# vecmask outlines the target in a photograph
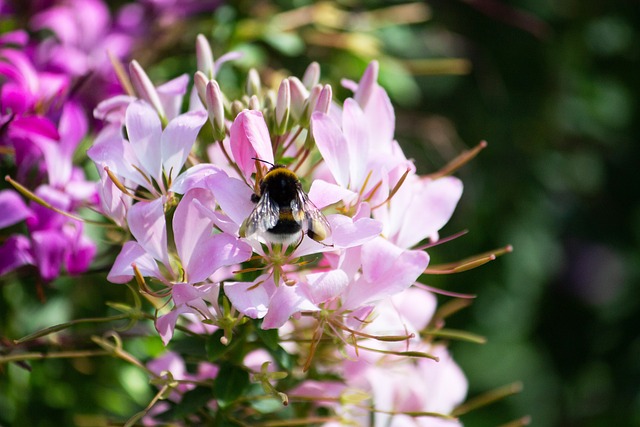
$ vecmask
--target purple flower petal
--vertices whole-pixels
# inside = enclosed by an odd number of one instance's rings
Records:
[[[41,277],[45,280],[54,280],[59,274],[64,258],[68,243],[63,234],[56,230],[42,230],[33,232],[31,236],[33,242],[32,246],[32,250],[36,266],[38,267]]]
[[[33,212],[29,209],[20,195],[14,191],[6,189],[0,191],[0,212],[3,212],[0,216],[0,229],[17,223],[25,219],[33,216]]]
[[[35,262],[31,250],[31,242],[26,236],[20,235],[12,235],[0,246],[0,276],[1,276],[24,265],[33,265]]]

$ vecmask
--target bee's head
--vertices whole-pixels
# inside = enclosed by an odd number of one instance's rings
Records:
[[[264,195],[265,193],[280,206],[289,206],[292,200],[297,196],[297,192],[299,188],[299,181],[296,175],[285,167],[280,165],[274,165],[264,177],[261,184],[261,191]]]

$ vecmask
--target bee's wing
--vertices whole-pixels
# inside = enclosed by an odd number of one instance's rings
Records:
[[[298,206],[292,206],[294,217],[296,217],[296,208],[300,211],[300,216],[304,215],[304,220],[302,223],[303,230],[308,234],[308,236],[317,241],[321,241],[328,237],[331,233],[331,228],[329,223],[326,218],[315,205],[311,201],[306,193],[301,188],[298,192]]]
[[[263,232],[275,226],[279,218],[279,207],[267,194],[263,194],[250,215],[245,221],[246,227],[245,235],[250,236],[257,232]]]

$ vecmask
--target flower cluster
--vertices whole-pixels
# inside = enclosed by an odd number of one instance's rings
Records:
[[[96,42],[101,41],[116,54],[124,55],[129,48],[128,43],[108,28],[108,11],[102,3],[95,1],[85,1],[66,5],[54,6],[35,11],[29,22],[33,31],[48,30],[51,35],[40,41],[31,40],[27,32],[20,30],[4,34],[0,40],[0,74],[3,78],[0,98],[1,148],[2,161],[12,172],[15,187],[24,193],[31,192],[31,201],[28,205],[16,191],[8,189],[0,191],[0,205],[4,213],[0,228],[25,224],[27,233],[15,232],[0,246],[0,275],[26,265],[35,265],[42,279],[49,281],[58,277],[63,266],[69,274],[77,274],[87,270],[96,252],[96,245],[85,236],[83,222],[73,217],[81,207],[96,204],[98,199],[95,183],[87,181],[83,171],[73,163],[74,152],[88,133],[91,103],[86,94],[105,96],[113,93],[105,89],[107,80],[99,71],[106,69],[107,57],[99,57],[98,52],[104,54],[101,45],[96,49]],[[87,15],[95,18],[89,27],[73,24],[86,21]],[[91,91],[86,90],[86,82],[96,89]]]
[[[377,83],[378,63],[371,62],[359,82],[342,82],[354,95],[340,104],[333,100],[331,86],[320,84],[320,67],[313,62],[301,79],[290,76],[266,88],[255,69],[248,73],[245,95],[230,100],[215,78],[221,65],[238,56],[233,52],[214,61],[207,39],[199,35],[196,47],[198,66],[186,113],[179,110],[188,91],[189,76],[184,75],[156,87],[136,61],[130,64],[130,83],[136,92],[106,100],[97,107],[96,116],[107,121],[88,153],[100,173],[99,193],[102,211],[132,237],[123,245],[107,277],[113,283],[127,283],[136,277],[141,293],[156,305],[155,326],[165,345],[171,345],[177,327],[188,334],[209,334],[227,348],[251,334],[254,344],[235,351],[233,359],[210,360],[228,366],[232,362],[251,374],[267,393],[287,400],[312,401],[311,414],[332,413],[322,422],[328,425],[457,425],[457,421],[446,417],[466,397],[466,380],[444,346],[429,333],[442,326],[435,317],[436,297],[418,281],[430,262],[425,247],[439,241],[439,230],[446,224],[462,194],[462,182],[453,176],[420,176],[394,138],[394,110],[384,89]],[[148,366],[161,378],[163,373],[197,382],[217,377],[223,370],[217,365],[208,365],[203,374],[187,373],[178,355],[170,353],[176,372],[157,361]],[[280,351],[297,356],[299,367],[286,366],[274,355]],[[289,382],[280,383],[275,367],[290,371]]]
[[[19,18],[9,4],[2,3],[3,19],[26,19],[33,37],[25,30],[20,29],[0,35],[0,154],[4,170],[10,172],[12,185],[29,198],[29,203],[13,189],[0,190],[0,207],[3,213],[0,227],[7,236],[0,247],[0,276],[30,264],[37,268],[40,278],[47,282],[57,278],[63,269],[70,274],[80,274],[88,269],[97,251],[96,245],[86,235],[84,223],[76,218],[80,208],[99,205],[99,197],[95,183],[87,180],[82,169],[73,162],[74,154],[82,142],[100,122],[92,120],[93,108],[104,99],[123,92],[111,62],[130,59],[135,44],[148,35],[151,19],[168,15],[169,4],[150,0],[127,4],[113,15],[102,0],[34,2],[21,8],[28,16]],[[184,15],[215,7],[215,2],[200,2],[198,6],[184,4],[180,9]]]

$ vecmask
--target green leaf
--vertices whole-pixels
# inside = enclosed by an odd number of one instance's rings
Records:
[[[263,36],[264,41],[272,47],[284,55],[293,56],[301,54],[305,50],[305,45],[301,38],[297,35],[292,33],[274,32],[266,32]]]
[[[273,357],[276,363],[283,369],[290,372],[293,368],[295,364],[295,358],[284,350],[279,344],[276,349],[269,349],[269,352]]]
[[[220,370],[218,375],[214,382],[214,394],[221,408],[227,407],[243,394],[245,390],[250,384],[249,373],[238,366],[230,363],[224,363],[220,365]]]
[[[168,410],[155,416],[156,420],[168,422],[169,421],[180,420],[198,412],[200,408],[205,407],[214,397],[211,387],[204,387],[200,386],[187,392],[183,395],[180,402],[171,406]]]
[[[184,418],[196,412],[201,408],[206,406],[214,397],[213,393],[211,388],[199,386],[192,390],[191,390],[184,394],[180,403],[173,408],[174,414],[176,418]]]
[[[224,336],[224,332],[221,328],[213,334],[207,338],[206,347],[207,359],[211,362],[216,362],[220,360],[230,349],[230,345],[225,345],[221,342],[221,338]]]
[[[267,414],[283,410],[283,404],[281,399],[271,398],[266,399],[256,399],[251,401],[250,405],[257,411],[263,414]]]
[[[274,329],[264,330],[259,327],[256,327],[255,332],[259,339],[266,345],[268,349],[274,351],[278,349],[279,340],[278,329]]]

